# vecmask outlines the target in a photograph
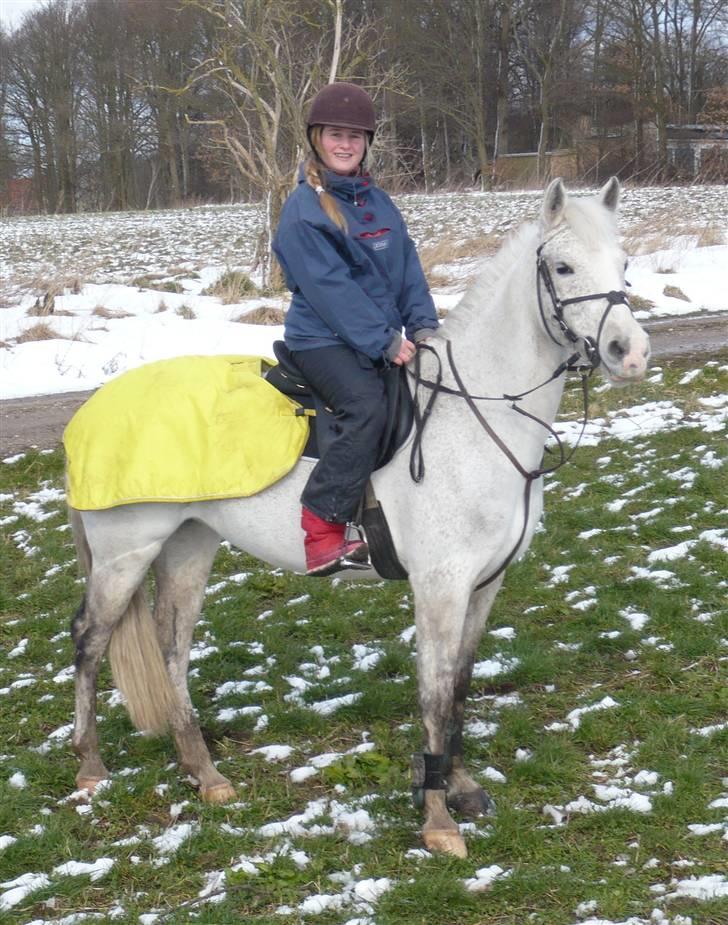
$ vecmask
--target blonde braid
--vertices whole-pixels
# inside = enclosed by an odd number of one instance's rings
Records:
[[[307,183],[311,186],[318,195],[321,206],[326,215],[346,234],[348,228],[345,217],[341,212],[334,197],[325,190],[319,164],[313,156],[307,158],[304,167],[304,171]],[[321,127],[317,125],[312,127],[310,135],[311,144],[317,152],[320,152],[320,145]]]

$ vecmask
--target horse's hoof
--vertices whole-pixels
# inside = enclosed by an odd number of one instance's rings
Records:
[[[467,819],[474,819],[484,816],[496,816],[496,804],[484,789],[479,788],[465,793],[455,793],[446,797],[447,808]]]
[[[76,782],[77,790],[87,790],[90,797],[94,794],[97,787],[101,782],[108,778],[90,777],[77,777]]]
[[[219,784],[205,788],[201,788],[200,793],[201,798],[204,802],[211,803],[224,803],[235,799],[237,795],[235,789],[229,782]]]
[[[423,841],[427,849],[433,853],[446,854],[463,859],[467,857],[467,850],[465,842],[459,832],[447,829],[445,830],[430,830],[423,832]]]

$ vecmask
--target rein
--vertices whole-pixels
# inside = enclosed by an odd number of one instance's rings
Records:
[[[524,520],[520,534],[514,546],[497,569],[475,587],[475,591],[483,589],[501,575],[514,559],[527,531],[531,502],[531,491],[533,483],[544,475],[553,473],[571,460],[581,441],[588,422],[588,379],[601,362],[599,344],[606,320],[613,307],[618,304],[629,305],[626,293],[620,290],[561,299],[558,295],[549,269],[542,253],[545,242],[537,248],[537,292],[540,315],[548,336],[559,346],[566,346],[553,335],[547,320],[542,296],[541,283],[545,286],[553,307],[552,318],[571,344],[582,343],[588,364],[579,364],[580,352],[576,352],[558,366],[550,376],[541,383],[516,395],[486,396],[471,395],[466,389],[455,363],[451,340],[446,340],[446,354],[451,373],[458,387],[454,389],[442,384],[442,363],[438,352],[426,343],[419,344],[415,359],[415,371],[411,374],[415,380],[414,395],[415,434],[410,455],[410,475],[414,482],[423,481],[425,470],[422,443],[425,426],[432,412],[437,396],[441,393],[463,398],[476,419],[499,449],[524,479]],[[555,439],[560,459],[553,465],[540,467],[530,471],[525,468],[505,442],[492,427],[476,405],[476,401],[509,401],[511,409],[540,425]],[[583,416],[580,435],[567,455],[561,439],[552,426],[518,406],[518,401],[549,384],[568,371],[579,371],[581,378]],[[575,334],[564,317],[563,310],[564,306],[605,298],[609,303],[602,315],[595,338]],[[437,369],[434,381],[422,378],[420,368],[421,350],[429,351],[437,359]],[[419,409],[418,392],[421,385],[431,391],[422,413]]]
[[[424,343],[419,345],[415,359],[415,372],[411,374],[415,380],[414,400],[415,434],[410,456],[410,474],[414,482],[422,482],[425,472],[422,445],[425,424],[430,417],[437,395],[443,393],[463,398],[477,420],[489,436],[524,479],[524,519],[521,532],[514,546],[498,568],[475,587],[475,591],[482,589],[499,577],[513,560],[527,531],[531,499],[531,487],[538,478],[556,471],[571,460],[578,447],[588,422],[588,379],[595,367],[574,367],[574,363],[579,357],[578,353],[573,354],[565,361],[542,383],[517,395],[487,396],[473,396],[466,389],[455,363],[451,341],[446,340],[446,350],[449,367],[459,388],[453,389],[442,384],[442,366],[439,355],[434,348]],[[542,426],[555,439],[558,449],[559,459],[554,465],[541,467],[528,471],[477,408],[476,401],[509,401],[511,409]],[[578,438],[567,455],[563,442],[551,425],[516,405],[517,401],[547,385],[565,372],[578,368],[582,368],[581,379],[583,407],[584,411],[581,430]],[[424,349],[436,356],[438,366],[435,381],[424,379],[420,373],[420,353]],[[429,389],[431,393],[423,412],[419,413],[418,390],[421,385]]]

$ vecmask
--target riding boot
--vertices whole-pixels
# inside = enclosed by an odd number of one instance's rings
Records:
[[[305,550],[307,575],[321,577],[346,569],[365,569],[370,568],[367,544],[361,540],[346,540],[346,524],[332,523],[322,519],[305,507],[302,507],[301,525],[305,532],[304,546]]]

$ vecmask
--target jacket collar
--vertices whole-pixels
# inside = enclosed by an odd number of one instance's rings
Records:
[[[322,170],[326,190],[347,199],[354,200],[361,194],[375,186],[374,180],[369,174],[349,176],[341,175],[329,170]],[[300,164],[298,174],[298,183],[306,183],[304,164]]]

